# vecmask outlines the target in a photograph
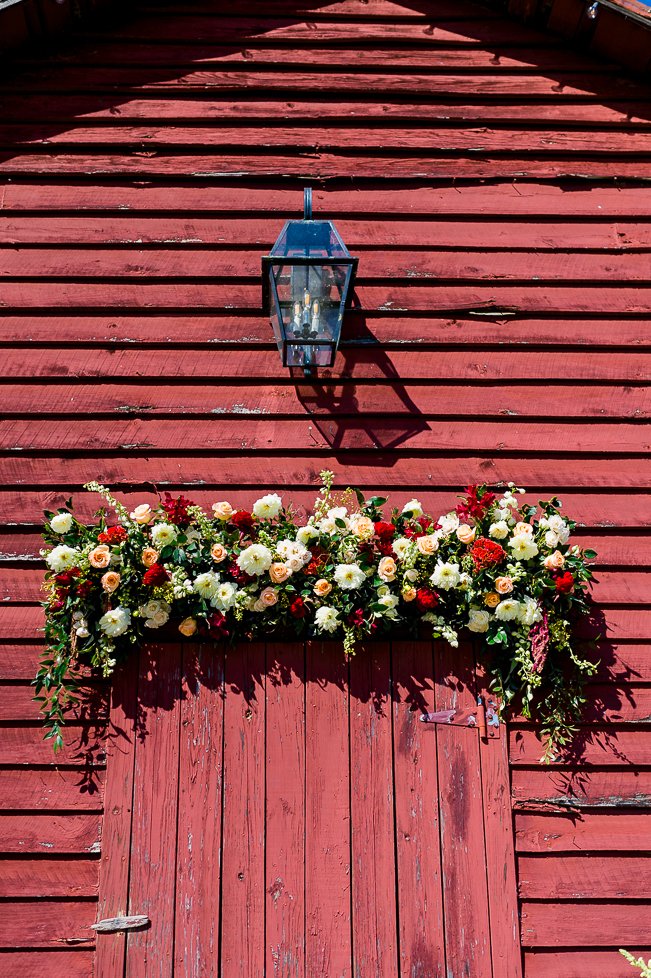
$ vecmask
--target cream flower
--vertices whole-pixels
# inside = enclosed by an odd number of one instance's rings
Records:
[[[411,541],[405,537],[395,539],[392,545],[392,549],[398,560],[403,560],[410,550],[412,546]]]
[[[143,565],[147,567],[151,566],[157,562],[159,557],[159,553],[156,549],[149,547],[143,549],[141,557]]]
[[[449,590],[458,585],[460,578],[460,569],[458,563],[444,562],[439,560],[430,579],[432,584],[436,587],[445,590]]]
[[[423,511],[422,504],[417,499],[413,498],[403,506],[402,513],[404,515],[408,515],[416,519],[423,515]]]
[[[311,540],[319,537],[320,534],[318,529],[312,524],[309,523],[304,526],[300,527],[297,532],[296,537],[297,542],[304,546],[308,546]]]
[[[536,600],[527,594],[522,600],[518,613],[518,618],[520,622],[525,625],[530,626],[542,620],[542,612]]]
[[[214,572],[210,571],[199,574],[193,583],[194,590],[202,597],[206,599],[212,598],[220,581],[219,575]]]
[[[141,525],[148,524],[153,519],[154,514],[149,504],[143,503],[135,507],[134,510],[130,513],[130,517],[137,523]]]
[[[405,586],[402,591],[402,597],[405,602],[411,602],[416,599],[417,594],[417,590],[412,586]]]
[[[88,557],[91,566],[97,569],[102,569],[109,566],[111,558],[110,548],[106,545],[103,544],[96,547],[91,552]]]
[[[144,626],[152,629],[156,629],[161,627],[166,624],[169,619],[171,611],[171,606],[165,601],[155,599],[150,601],[145,605],[139,608],[140,613],[145,619]]]
[[[545,558],[544,565],[547,570],[554,570],[561,569],[565,563],[565,558],[560,551],[556,550],[550,555]]]
[[[397,616],[396,608],[399,603],[399,597],[389,592],[382,595],[378,598],[378,603],[387,609],[383,613],[384,617],[391,618],[396,618]]]
[[[495,610],[495,617],[502,621],[507,621],[516,619],[520,612],[520,602],[513,599],[506,599],[499,604]]]
[[[446,536],[456,531],[460,524],[458,515],[454,512],[449,513],[441,516],[438,521],[442,534]]]
[[[233,516],[235,511],[229,502],[225,501],[220,501],[212,504],[212,510],[215,518],[225,522],[229,520]]]
[[[509,526],[506,520],[502,519],[491,524],[488,531],[491,538],[498,540],[504,539],[509,533]]]
[[[271,607],[275,605],[278,599],[276,590],[270,587],[266,587],[260,594],[259,601],[266,607]]]
[[[192,617],[187,617],[179,624],[178,629],[184,636],[189,637],[193,636],[197,630],[197,621]]]
[[[269,569],[269,576],[273,583],[280,584],[287,580],[291,576],[292,572],[290,568],[285,564],[280,562],[273,563]]]
[[[310,561],[312,554],[302,544],[296,541],[286,539],[278,542],[276,546],[276,551],[291,571],[295,572],[299,570]]]
[[[45,558],[48,566],[53,572],[58,573],[68,570],[77,565],[79,557],[79,551],[63,544],[54,548]]]
[[[469,620],[467,626],[469,630],[478,633],[484,633],[487,631],[490,620],[490,613],[483,609],[471,608],[469,611]]]
[[[533,526],[528,523],[520,521],[515,526],[513,529],[513,533],[515,536],[524,535],[533,536]]]
[[[367,576],[357,564],[339,564],[335,569],[334,574],[334,578],[339,587],[345,590],[353,590],[359,588],[364,582]]]
[[[495,590],[502,595],[511,593],[513,589],[513,579],[507,576],[499,577],[495,580]]]
[[[272,553],[268,548],[261,544],[252,544],[243,551],[237,558],[237,564],[240,569],[251,576],[258,576],[268,571],[272,563]]]
[[[414,568],[410,568],[405,571],[404,575],[405,579],[411,583],[415,583],[418,579],[418,571]]]
[[[125,633],[129,628],[131,621],[131,614],[129,609],[124,607],[118,607],[107,612],[100,618],[98,623],[101,630],[109,637],[117,637]]]
[[[354,514],[350,520],[352,532],[357,537],[362,540],[368,540],[373,536],[375,531],[373,521],[368,517],[358,514]]]
[[[224,613],[233,607],[237,600],[237,586],[230,582],[223,582],[218,584],[210,599],[211,606],[216,608]]]
[[[105,592],[110,593],[114,592],[116,590],[120,583],[121,578],[119,573],[114,571],[109,571],[102,576],[101,581],[102,586]]]
[[[73,516],[68,512],[56,514],[50,521],[50,527],[56,534],[67,534],[73,525]]]
[[[319,597],[326,597],[332,590],[332,584],[325,579],[321,578],[315,584],[313,588],[314,593]]]
[[[417,538],[416,539],[416,546],[420,554],[426,556],[431,556],[437,552],[439,548],[438,539],[432,534],[426,534]]]
[[[277,517],[282,508],[282,499],[276,494],[268,494],[256,501],[253,506],[253,514],[259,519],[273,519]]]
[[[456,535],[459,541],[464,544],[470,544],[475,540],[476,534],[475,528],[467,524],[461,524],[456,531]]]
[[[228,554],[227,549],[221,543],[215,542],[211,547],[211,557],[216,563],[220,563],[225,560]]]
[[[538,547],[534,540],[528,535],[516,535],[508,542],[515,558],[519,560],[527,560],[535,557],[538,553]]]
[[[177,538],[177,531],[175,525],[164,523],[157,523],[151,529],[151,538],[156,547],[160,548],[175,543]]]
[[[336,631],[340,624],[339,613],[335,608],[328,606],[323,606],[316,610],[314,622],[316,627],[320,631],[332,632]]]
[[[395,578],[397,570],[396,560],[389,556],[385,556],[379,561],[378,568],[378,574],[381,579],[386,582],[392,582]]]

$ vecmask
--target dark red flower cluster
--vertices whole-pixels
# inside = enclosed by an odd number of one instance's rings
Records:
[[[254,518],[250,512],[243,510],[234,512],[229,521],[242,532],[246,532],[252,528],[254,524]]]
[[[422,587],[417,590],[415,602],[419,610],[424,613],[433,610],[439,603],[439,595],[432,589],[428,587]]]
[[[472,545],[470,549],[470,553],[477,571],[496,566],[502,563],[506,557],[506,552],[499,544],[487,538],[479,537]]]
[[[497,498],[495,493],[487,490],[482,486],[472,485],[467,487],[465,491],[466,495],[464,499],[456,506],[456,513],[463,522],[469,522],[473,520],[481,520],[486,514]]]
[[[68,587],[73,584],[74,580],[81,574],[80,568],[74,567],[66,571],[57,574],[54,579],[56,583],[59,587]]]
[[[160,564],[155,563],[148,568],[143,577],[143,583],[147,586],[152,587],[161,586],[171,579],[170,573]]]
[[[226,569],[234,581],[241,586],[243,586],[253,581],[255,578],[242,571],[235,560],[231,561]]]
[[[364,609],[358,608],[348,614],[347,619],[348,625],[354,627],[360,627],[364,626],[365,622]]]
[[[379,521],[374,524],[375,534],[382,542],[390,541],[394,538],[396,530],[395,526],[391,523],[384,521]]]
[[[563,594],[568,593],[572,591],[575,583],[575,580],[573,576],[569,571],[565,571],[556,575],[554,579],[556,591]]]
[[[106,530],[98,535],[98,541],[103,544],[114,545],[119,544],[127,539],[127,531],[121,526],[117,525],[112,527],[107,527]]]
[[[186,524],[191,522],[191,518],[188,512],[188,507],[196,504],[181,495],[174,500],[170,494],[165,492],[165,500],[161,502],[161,507],[165,512],[169,522],[177,525]]]
[[[408,538],[417,538],[425,535],[430,527],[432,526],[433,521],[430,517],[422,516],[415,520],[416,526],[411,526],[404,529],[404,536]]]
[[[209,631],[215,635],[219,639],[224,639],[228,638],[229,634],[226,617],[221,611],[215,611],[206,620]]]
[[[290,614],[295,618],[302,619],[308,614],[308,608],[304,600],[301,596],[297,596],[291,603],[289,607]]]
[[[93,589],[93,585],[91,581],[83,581],[78,585],[77,590],[77,596],[82,599],[89,596]]]

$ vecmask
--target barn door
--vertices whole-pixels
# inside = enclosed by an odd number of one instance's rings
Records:
[[[520,960],[505,737],[482,742],[477,729],[420,722],[423,714],[475,706],[473,650],[423,642],[373,644],[346,664],[336,643],[247,645],[226,654],[212,646],[150,646],[116,684],[112,712],[114,728],[107,770],[106,822],[103,837],[100,918],[145,915],[150,924],[139,930],[98,933],[96,978],[498,978],[519,978]]]

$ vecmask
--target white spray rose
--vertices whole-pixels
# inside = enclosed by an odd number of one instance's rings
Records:
[[[259,499],[254,503],[253,510],[253,514],[260,519],[273,519],[277,517],[282,508],[282,499],[276,494],[268,494]]]
[[[270,567],[273,561],[272,553],[268,548],[261,544],[252,544],[243,551],[237,558],[237,564],[240,569],[251,576],[259,576],[267,571]]]
[[[322,606],[315,612],[315,627],[321,631],[332,632],[336,631],[340,624],[338,611],[334,608],[329,606]]]
[[[509,532],[509,526],[505,519],[501,519],[496,522],[491,524],[489,528],[489,536],[494,539],[500,540],[506,538]]]
[[[54,548],[45,558],[48,566],[53,572],[58,573],[68,570],[77,565],[79,557],[79,551],[63,544]]]
[[[335,569],[334,574],[334,578],[337,584],[344,590],[351,590],[359,588],[364,582],[366,578],[365,574],[357,564],[339,564]]]
[[[490,615],[486,610],[475,608],[471,608],[469,614],[468,629],[477,633],[483,633],[487,631],[490,619]]]
[[[129,627],[131,622],[131,614],[128,608],[119,607],[105,613],[99,620],[99,626],[106,635],[110,637],[116,637],[125,633]]]
[[[50,525],[51,529],[56,533],[61,534],[67,534],[73,525],[73,517],[69,512],[56,514],[51,520]]]

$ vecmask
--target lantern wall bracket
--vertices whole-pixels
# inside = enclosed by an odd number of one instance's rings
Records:
[[[424,714],[420,716],[420,721],[425,724],[432,724],[462,726],[477,729],[482,740],[499,739],[501,727],[497,705],[492,699],[485,705],[482,697],[478,697],[477,706],[474,710],[464,709],[449,709]]]

